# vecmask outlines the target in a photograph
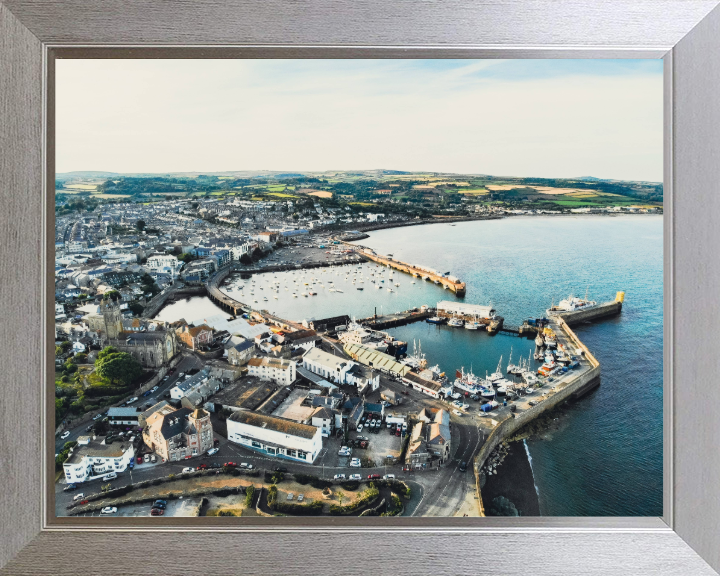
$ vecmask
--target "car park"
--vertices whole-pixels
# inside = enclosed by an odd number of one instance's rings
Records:
[[[194,469],[191,467],[185,467],[182,469],[182,473],[189,473],[194,472]]]
[[[346,475],[344,474],[337,474],[334,476],[334,480],[344,480],[346,479]]]
[[[70,431],[66,431],[59,437],[64,440],[70,436]]]
[[[348,479],[352,481],[352,480],[357,481],[362,481],[362,476],[359,474],[352,474]]]
[[[211,456],[217,453],[220,450],[217,448],[211,448],[207,453],[208,456]]]
[[[103,508],[102,507],[101,514],[113,514],[117,512],[117,508],[115,507],[108,506]]]

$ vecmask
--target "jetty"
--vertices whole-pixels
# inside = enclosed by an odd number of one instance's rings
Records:
[[[379,255],[372,249],[358,245],[342,242],[352,249],[357,255],[366,260],[375,262],[381,265],[386,266],[436,284],[451,291],[460,297],[465,296],[466,290],[466,284],[456,277],[440,273],[432,269],[423,266],[410,264],[394,259],[390,256]]]
[[[401,326],[427,319],[433,315],[434,310],[428,308],[424,310],[417,309],[391,314],[387,314],[379,316],[376,314],[367,318],[357,320],[358,323],[366,326],[374,330],[378,330]]]
[[[557,307],[552,306],[547,311],[549,316],[563,319],[568,326],[570,326],[597,319],[617,315],[621,313],[625,293],[621,291],[617,292],[615,300],[599,304],[583,309],[569,311],[557,309]]]

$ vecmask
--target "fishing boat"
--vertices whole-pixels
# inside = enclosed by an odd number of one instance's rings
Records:
[[[388,287],[387,290],[389,292],[394,292],[394,290],[392,288]]]
[[[446,321],[446,319],[442,317],[437,316],[433,316],[433,317],[425,319],[427,323],[438,324],[444,324]]]
[[[480,390],[480,395],[484,398],[494,399],[496,395],[495,389],[491,388],[484,388]]]
[[[362,287],[357,287],[356,290],[361,291],[365,289]]]
[[[340,289],[335,289],[335,291],[339,293],[343,293],[344,292]]]
[[[467,322],[464,324],[464,328],[470,330],[479,330],[482,325],[478,322],[476,321],[472,321],[474,322]]]
[[[448,322],[448,326],[455,327],[462,327],[464,326],[464,322],[458,318],[451,318]]]
[[[537,347],[541,347],[545,345],[545,342],[542,335],[538,332],[535,339],[535,343]]]

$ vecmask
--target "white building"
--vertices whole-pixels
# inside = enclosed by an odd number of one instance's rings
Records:
[[[251,449],[271,456],[285,458],[297,461],[314,462],[322,448],[322,429],[317,427],[282,418],[241,410],[233,413],[227,420],[227,432],[229,440]]]
[[[96,479],[112,472],[119,473],[125,471],[134,457],[134,449],[132,443],[120,441],[106,444],[104,439],[92,440],[87,436],[80,436],[78,440],[78,444],[73,448],[63,466],[67,483],[78,483]]]
[[[308,370],[334,383],[355,385],[360,393],[379,389],[379,371],[375,370],[352,361],[326,352],[318,348],[312,348],[303,355],[303,367]]]
[[[177,273],[183,265],[183,263],[177,259],[177,257],[171,254],[167,254],[155,253],[148,257],[146,265],[150,270],[156,273],[160,273],[177,274]]]
[[[296,362],[279,358],[262,358],[256,357],[250,359],[247,364],[249,375],[257,377],[264,380],[271,380],[283,385],[290,385],[296,380]]]

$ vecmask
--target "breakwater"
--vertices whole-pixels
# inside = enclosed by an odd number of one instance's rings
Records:
[[[570,311],[566,312],[548,311],[549,315],[556,317],[561,318],[570,326],[606,317],[613,316],[620,314],[622,310],[622,301],[615,300],[615,301],[606,302],[585,310]]]
[[[354,250],[357,255],[365,259],[411,275],[415,277],[430,281],[445,288],[450,290],[460,297],[464,296],[466,292],[466,284],[455,277],[445,276],[425,268],[396,260],[388,256],[384,256],[377,254],[371,249],[357,245],[345,243]]]
[[[488,435],[475,458],[473,468],[476,479],[476,483],[480,514],[484,516],[484,505],[482,500],[481,483],[481,469],[487,459],[496,447],[526,425],[545,412],[561,404],[566,401],[578,398],[599,385],[601,372],[600,364],[591,352],[579,339],[562,318],[557,318],[555,327],[567,337],[569,343],[582,351],[587,364],[583,364],[580,368],[556,383],[553,391],[538,399],[537,404],[521,411],[511,412],[491,416],[491,430]]]

